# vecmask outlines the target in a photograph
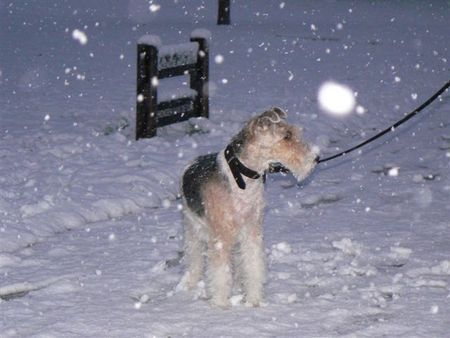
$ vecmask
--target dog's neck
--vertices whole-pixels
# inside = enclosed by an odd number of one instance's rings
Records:
[[[244,165],[238,157],[233,147],[230,143],[226,148],[224,152],[224,155],[229,167],[232,174],[236,183],[240,189],[245,190],[246,186],[245,179],[244,181],[243,175],[248,178],[256,180],[262,178],[265,182],[265,174],[264,172],[261,174],[254,170]]]

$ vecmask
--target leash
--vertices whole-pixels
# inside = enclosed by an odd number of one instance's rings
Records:
[[[366,140],[346,150],[322,159],[319,156],[316,161],[318,163],[322,163],[343,156],[372,142],[381,137],[389,132],[394,131],[398,127],[419,113],[434,101],[445,91],[450,87],[450,81],[449,81],[433,95],[416,109],[407,114],[401,119],[392,125]],[[247,187],[242,176],[243,175],[251,179],[257,179],[261,178],[261,175],[255,171],[247,167],[238,159],[232,146],[228,145],[225,150],[224,155],[236,182],[239,188],[243,190]],[[289,172],[289,170],[280,164],[274,164],[268,169],[269,173],[280,172]],[[265,183],[265,173],[262,177]]]
[[[343,156],[372,142],[381,137],[389,132],[394,131],[398,127],[419,113],[434,101],[445,91],[450,87],[450,81],[449,81],[432,96],[420,106],[403,117],[403,118],[384,130],[357,145],[346,150],[331,156],[321,159],[319,157],[318,163],[322,163]]]

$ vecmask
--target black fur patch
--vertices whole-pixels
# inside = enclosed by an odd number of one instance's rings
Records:
[[[200,216],[204,216],[205,212],[203,198],[201,190],[205,184],[213,180],[217,180],[221,178],[221,174],[219,172],[219,166],[217,162],[217,153],[199,156],[190,167],[188,167],[184,173],[182,181],[182,191],[188,207],[192,211]]]

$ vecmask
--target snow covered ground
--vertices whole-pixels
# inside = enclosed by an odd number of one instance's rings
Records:
[[[449,80],[450,7],[447,1],[236,1],[232,2],[231,26],[216,26],[216,1],[81,0],[24,2],[0,0],[0,291],[0,337],[339,337],[449,337],[450,331],[450,93],[394,133],[352,155],[319,165],[311,177],[298,186],[291,176],[271,175],[266,185],[267,210],[264,224],[268,271],[264,305],[258,309],[244,306],[240,288],[233,290],[233,307],[227,311],[211,308],[201,287],[195,295],[176,289],[183,270],[182,231],[178,193],[179,177],[185,165],[197,155],[221,149],[248,118],[275,104],[289,111],[289,120],[304,127],[305,137],[321,148],[323,155],[330,155],[376,133],[416,107]],[[158,34],[166,44],[186,42],[195,27],[211,30],[211,120],[194,120],[162,130],[156,138],[134,142],[135,77],[136,41],[144,34]],[[356,107],[351,114],[338,117],[322,112],[316,97],[321,84],[330,80],[346,85],[356,92]],[[161,85],[167,91],[185,79]]]

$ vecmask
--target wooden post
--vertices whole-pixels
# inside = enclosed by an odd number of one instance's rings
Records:
[[[218,25],[229,25],[230,23],[230,0],[219,0],[218,5]]]
[[[158,47],[144,43],[139,43],[137,49],[137,81],[136,132],[136,141],[140,138],[149,138],[156,135],[157,122],[157,118],[156,114],[157,110],[157,96],[158,62]]]
[[[196,112],[197,116],[208,118],[209,116],[209,91],[208,87],[209,77],[209,48],[207,38],[203,37],[195,37],[195,36],[190,39],[193,42],[197,42],[199,46],[197,58],[197,63],[195,69],[190,76],[190,87],[198,93],[194,101],[194,108]]]

